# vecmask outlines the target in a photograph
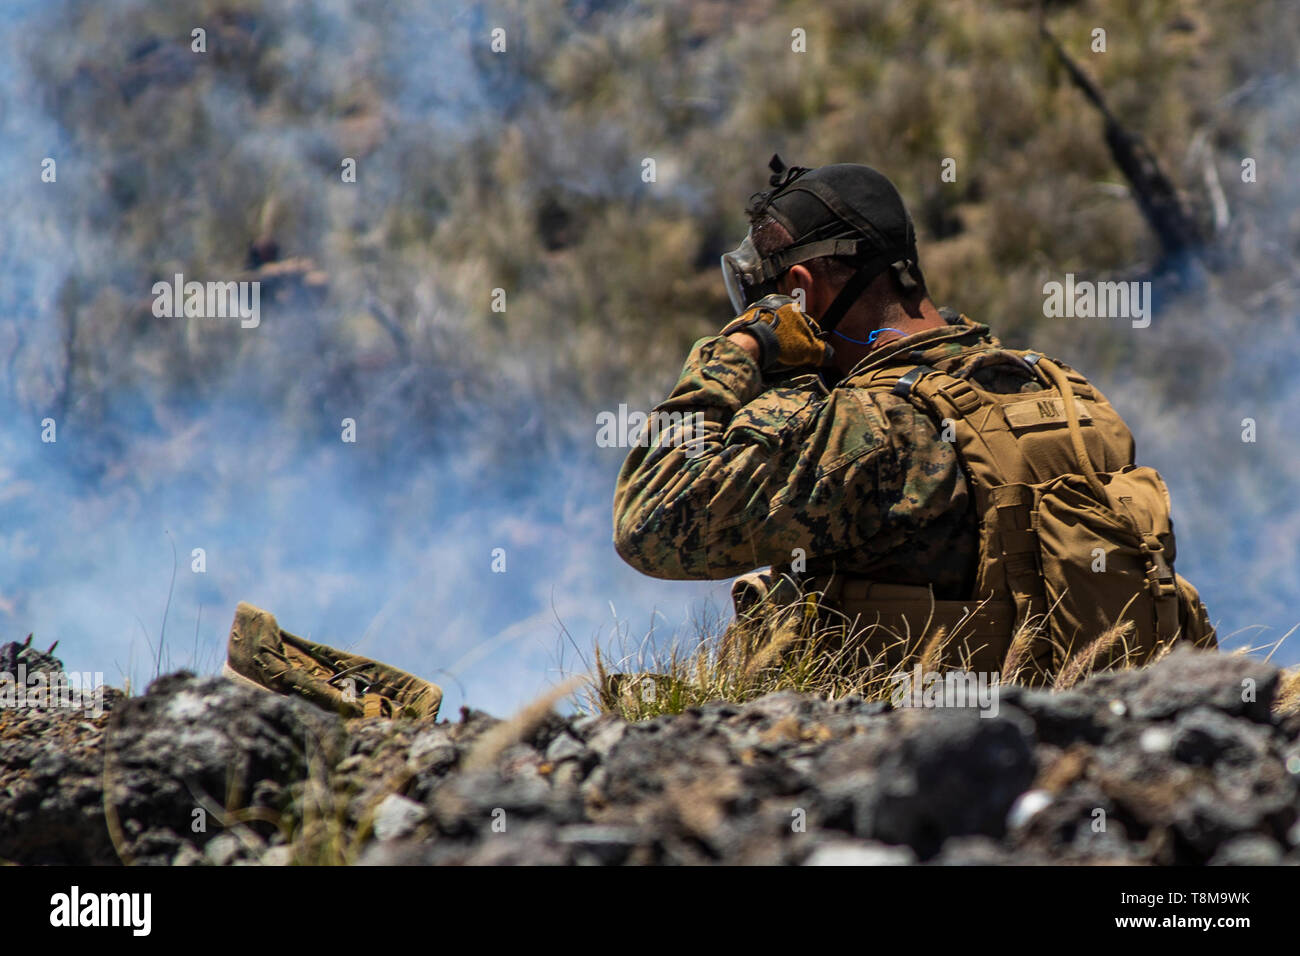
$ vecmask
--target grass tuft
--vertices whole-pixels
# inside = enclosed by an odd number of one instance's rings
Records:
[[[633,722],[677,713],[713,701],[744,703],[777,691],[793,691],[832,700],[856,694],[867,700],[888,700],[907,676],[948,671],[969,671],[972,654],[941,628],[922,642],[914,635],[893,633],[876,625],[864,627],[833,613],[817,617],[803,602],[783,607],[762,607],[730,622],[699,623],[690,648],[675,640],[665,651],[644,640],[627,652],[625,639],[616,650],[595,648],[593,671],[579,697],[589,712],[614,714]],[[1124,620],[1086,644],[1065,648],[1042,633],[1042,618],[1023,623],[1012,638],[997,680],[1001,685],[1025,685],[1066,691],[1102,671],[1127,670],[1157,662],[1169,653],[1173,644],[1160,644],[1148,655],[1132,643],[1134,622]],[[1300,669],[1284,672],[1274,708],[1280,715],[1300,710]],[[1047,643],[1055,665],[1047,669],[1035,656]]]

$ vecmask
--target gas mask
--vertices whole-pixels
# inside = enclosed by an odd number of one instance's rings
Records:
[[[880,253],[868,241],[853,239],[826,239],[789,247],[765,259],[759,255],[753,243],[751,231],[736,249],[720,257],[725,288],[735,314],[740,315],[765,296],[777,292],[778,280],[791,266],[821,257],[836,256],[855,258],[858,269],[823,315],[816,317],[825,334],[829,334],[875,276],[891,267],[905,288],[916,285],[908,272],[913,263],[905,259],[891,262],[894,253]]]
[[[724,283],[734,314],[739,315],[746,311],[752,304],[767,295],[777,291],[777,276],[766,275],[763,262],[753,243],[751,230],[735,250],[722,256],[721,261]]]

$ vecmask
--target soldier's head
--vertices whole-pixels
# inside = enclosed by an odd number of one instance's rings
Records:
[[[844,328],[876,328],[893,320],[897,309],[915,315],[928,300],[918,260],[914,227],[899,192],[883,174],[864,165],[837,164],[811,169],[784,166],[774,155],[770,190],[753,195],[747,211],[752,226],[744,244],[722,260],[728,288],[738,312],[764,294],[776,291],[791,295],[802,289],[804,307],[828,333],[844,322]]]

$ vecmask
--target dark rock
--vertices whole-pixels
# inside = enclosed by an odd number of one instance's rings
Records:
[[[550,716],[483,752],[478,745],[501,721],[465,708],[457,721],[342,720],[305,702],[182,673],[158,679],[137,699],[106,693],[103,715],[42,707],[0,708],[0,858],[21,863],[150,863],[230,865],[344,862],[433,865],[858,864],[1265,864],[1300,861],[1300,741],[1292,718],[1275,719],[1270,710],[1277,672],[1249,658],[1179,652],[1140,672],[1100,675],[1065,693],[1000,687],[996,717],[958,708],[904,708],[849,697],[833,702],[782,692],[743,705],[717,701],[632,726],[613,716]],[[470,770],[465,759],[476,751],[494,755]]]
[[[999,838],[1004,832],[1007,815],[1016,798],[1031,784],[1036,771],[1031,724],[1024,716],[1006,708],[998,717],[984,718],[968,710],[899,715],[896,743],[885,752],[871,781],[857,799],[854,828],[858,836],[912,847],[922,859],[935,855],[948,837],[978,834]]]
[[[1269,735],[1263,726],[1233,719],[1220,711],[1199,707],[1180,714],[1171,741],[1172,753],[1175,759],[1187,763],[1202,766],[1210,766],[1220,763],[1230,766],[1245,767],[1264,757],[1269,750]]]
[[[344,745],[342,720],[301,700],[248,689],[219,678],[198,679],[173,677],[156,681],[145,696],[129,700],[114,713],[103,774],[108,786],[106,802],[124,827],[132,820],[147,820],[149,824],[190,838],[196,819],[210,828],[221,826],[218,813],[249,808],[251,798],[285,798],[285,785],[305,779],[311,762],[327,767],[336,763]],[[119,849],[125,857],[136,858],[136,849],[130,839]],[[250,805],[255,809],[279,813],[284,805]]]
[[[1132,720],[1158,720],[1170,718],[1185,710],[1205,706],[1267,725],[1272,722],[1271,708],[1278,685],[1279,673],[1277,668],[1251,657],[1181,648],[1172,652],[1155,667],[1098,675],[1081,686],[1080,692],[1096,697],[1113,697],[1124,701]]]
[[[1061,793],[1051,794],[1045,791],[1030,791],[1046,799],[1032,814],[1009,821],[1009,843],[1018,850],[1032,851],[1048,859],[1062,863],[1145,863],[1143,844],[1131,840],[1129,830],[1115,804],[1095,783],[1080,780]]]
[[[1101,743],[1121,723],[1126,709],[1111,706],[1118,698],[1107,699],[1102,695],[1074,690],[1058,693],[1013,686],[998,688],[1000,705],[1015,707],[1030,716],[1035,724],[1037,738],[1042,741],[1062,746],[1075,742]]]
[[[12,675],[16,679],[21,664],[26,674],[33,674],[38,672],[49,673],[63,673],[65,668],[61,660],[52,654],[53,646],[46,651],[41,651],[32,645],[30,634],[25,642],[8,642],[0,645],[0,673]]]

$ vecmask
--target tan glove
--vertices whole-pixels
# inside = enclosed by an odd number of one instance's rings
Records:
[[[749,334],[759,343],[758,364],[764,373],[787,371],[798,368],[820,367],[828,363],[833,353],[832,347],[820,338],[821,331],[814,319],[800,309],[794,299],[780,294],[772,294],[761,299],[748,310],[725,327],[720,334],[727,335],[742,332]]]

